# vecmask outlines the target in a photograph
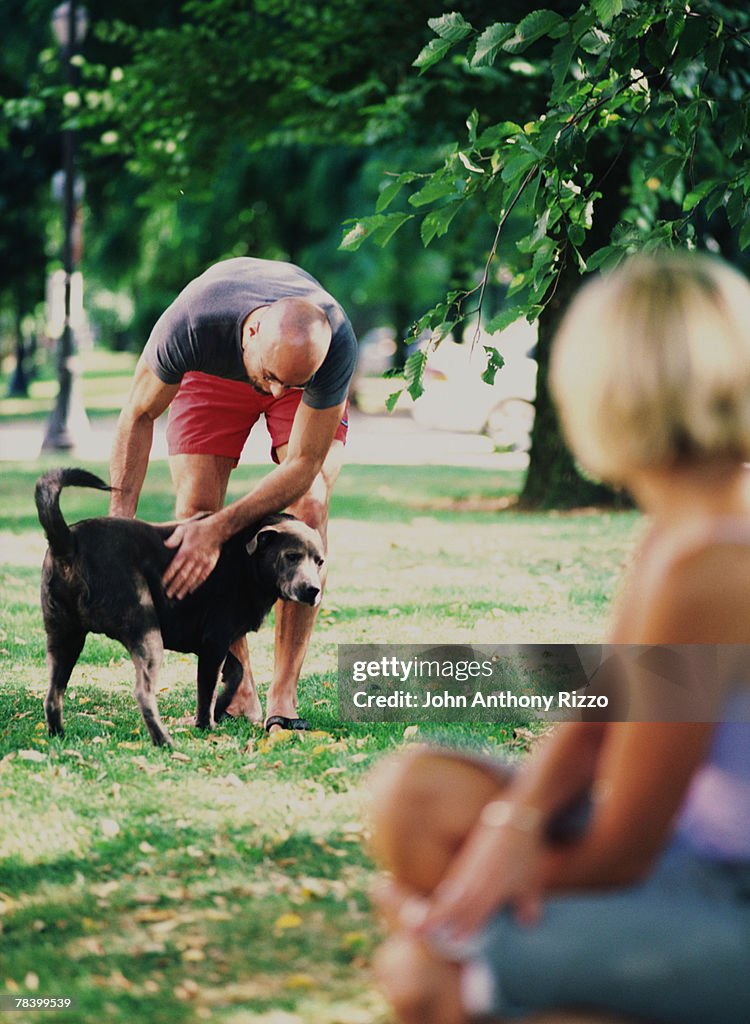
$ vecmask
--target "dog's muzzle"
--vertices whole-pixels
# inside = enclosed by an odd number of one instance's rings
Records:
[[[315,607],[320,603],[321,597],[321,588],[312,583],[304,583],[297,586],[293,589],[293,600]]]

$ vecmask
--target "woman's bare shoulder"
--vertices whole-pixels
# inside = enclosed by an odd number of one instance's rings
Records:
[[[631,643],[709,643],[738,644],[750,643],[750,522],[720,521],[679,530],[654,541],[641,555],[639,564],[634,566],[614,631],[618,641]]]

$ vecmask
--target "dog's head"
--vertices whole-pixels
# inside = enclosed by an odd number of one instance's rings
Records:
[[[292,517],[286,517],[279,521],[262,527],[249,542],[246,547],[248,555],[260,555],[273,576],[280,595],[284,599],[315,606],[320,603],[322,592],[321,569],[324,562],[323,544],[318,532],[302,522]]]

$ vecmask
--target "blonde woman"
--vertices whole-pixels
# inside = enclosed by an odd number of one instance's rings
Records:
[[[520,772],[436,749],[418,749],[384,765],[374,781],[375,850],[392,875],[381,899],[393,926],[393,936],[380,952],[377,971],[400,1020],[412,1024],[460,1024],[474,1020],[577,1021],[639,1020],[675,1024],[749,1024],[750,1004],[750,669],[742,647],[681,648],[684,680],[694,697],[685,721],[562,724]],[[745,463],[750,460],[750,286],[740,274],[713,258],[666,253],[634,258],[614,273],[586,285],[572,304],[556,340],[551,371],[553,389],[570,445],[583,465],[600,478],[629,488],[651,525],[630,570],[609,639],[617,645],[744,645],[750,643],[750,488]]]

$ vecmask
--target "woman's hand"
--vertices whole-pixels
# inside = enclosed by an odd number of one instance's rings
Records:
[[[424,918],[415,930],[426,938],[432,933],[446,934],[453,939],[462,939],[480,928],[490,915],[506,906],[512,907],[519,922],[530,925],[536,922],[541,915],[540,866],[542,847],[539,830],[518,827],[511,818],[501,825],[487,824],[481,817],[441,882],[430,896]]]
[[[541,916],[541,896],[539,882],[542,847],[540,830],[534,810],[534,828],[528,816],[515,822],[511,806],[505,800],[488,804],[441,882],[429,896],[423,896],[394,881],[384,883],[373,897],[389,923],[427,941],[432,938],[454,940],[463,939],[481,927],[490,915],[505,906],[513,906],[518,922],[533,925]],[[505,820],[502,824],[493,823],[498,811]]]

